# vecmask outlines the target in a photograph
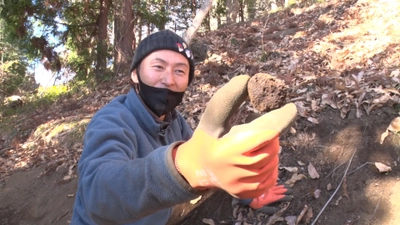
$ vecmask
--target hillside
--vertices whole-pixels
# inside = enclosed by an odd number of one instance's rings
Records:
[[[176,208],[171,224],[293,224],[304,208],[309,209],[303,218],[313,221],[322,210],[316,224],[400,224],[400,218],[395,214],[400,210],[398,188],[399,168],[399,135],[391,133],[380,145],[381,135],[400,111],[400,31],[396,25],[400,23],[400,2],[388,0],[353,0],[349,1],[334,1],[305,8],[290,8],[272,14],[264,18],[223,27],[215,31],[198,34],[194,43],[208,47],[207,58],[197,65],[195,79],[189,88],[179,109],[194,129],[210,97],[233,76],[244,74],[269,73],[284,81],[289,87],[289,101],[295,103],[299,110],[299,117],[289,134],[282,137],[280,180],[284,182],[292,181],[294,199],[289,203],[276,204],[283,211],[272,217],[233,203],[231,198],[224,193],[219,192],[205,196],[195,204],[184,204]],[[76,166],[82,150],[82,138],[86,124],[94,113],[116,96],[129,90],[128,75],[120,75],[111,81],[100,85],[93,91],[85,95],[80,94],[62,99],[44,108],[25,111],[10,118],[1,118],[0,136],[0,224],[66,224],[70,217],[77,183]],[[249,112],[256,111],[250,103],[245,103],[234,118],[237,123],[242,123]],[[391,172],[380,173],[374,165],[375,161],[390,166]],[[308,169],[309,164],[319,173],[319,178],[312,179]],[[332,195],[333,201],[325,207]],[[298,181],[292,180],[294,176],[300,177]]]

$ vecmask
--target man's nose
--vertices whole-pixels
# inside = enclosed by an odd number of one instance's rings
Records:
[[[174,77],[172,69],[166,69],[163,74],[162,77],[161,81],[164,85],[168,87],[174,84],[175,80],[174,82]]]

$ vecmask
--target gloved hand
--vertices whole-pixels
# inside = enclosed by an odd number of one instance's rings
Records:
[[[260,196],[276,183],[278,172],[279,135],[281,130],[287,127],[296,116],[297,110],[294,104],[290,104],[266,114],[247,124],[239,125],[230,128],[229,119],[247,96],[247,88],[248,76],[239,76],[234,78],[217,92],[210,101],[192,138],[188,141],[177,147],[176,152],[175,163],[178,170],[193,188],[221,188],[236,198],[252,198]]]
[[[264,193],[262,195],[252,199],[243,199],[239,201],[244,204],[256,210],[265,214],[272,214],[276,213],[279,209],[275,207],[267,206],[273,203],[286,201],[290,201],[293,197],[291,196],[292,190],[289,185],[281,184],[277,184],[269,189]],[[261,116],[263,114],[257,113],[251,113],[245,118],[245,123],[251,122]]]
[[[263,194],[262,195],[252,199],[250,203],[248,205],[252,208],[265,214],[273,214],[277,212],[278,208],[267,206],[273,203],[286,201],[290,201],[293,197],[291,196],[292,190],[289,185],[282,184],[278,184],[273,187],[269,189]]]

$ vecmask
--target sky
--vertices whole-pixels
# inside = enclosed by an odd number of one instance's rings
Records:
[[[53,86],[55,77],[56,77],[56,72],[49,71],[44,68],[43,64],[39,61],[35,61],[33,66],[36,83],[40,84],[42,87],[46,87]],[[44,28],[41,26],[39,21],[34,21],[33,23],[33,27],[34,31],[33,35],[38,37],[42,36],[44,32]],[[50,35],[48,39],[48,40],[51,43],[49,44],[58,43],[58,41],[55,36]],[[53,50],[59,53],[65,50],[65,46],[60,46]],[[61,25],[57,25],[59,31],[66,29],[66,28]],[[57,84],[63,83],[61,81],[57,81],[56,85]]]
[[[53,72],[51,71],[46,70],[41,62],[39,61],[40,62],[35,63],[35,71],[34,69],[35,78],[36,82],[41,85],[39,86],[45,87],[52,86],[54,82]]]

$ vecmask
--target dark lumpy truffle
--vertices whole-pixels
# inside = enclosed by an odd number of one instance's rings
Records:
[[[257,73],[249,80],[248,87],[248,91],[250,100],[253,106],[258,110],[263,113],[282,107],[286,102],[288,88],[283,81],[278,79],[271,75],[264,73]]]

